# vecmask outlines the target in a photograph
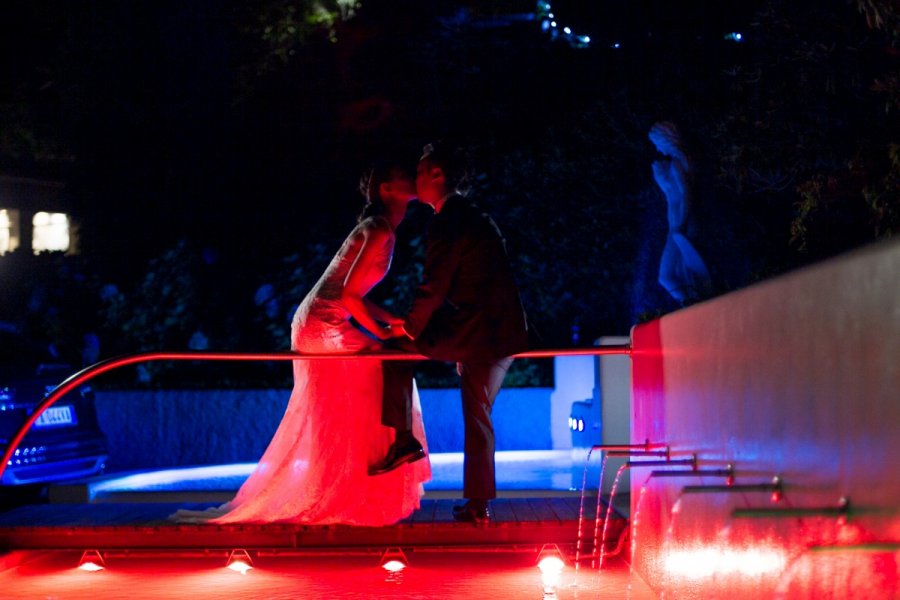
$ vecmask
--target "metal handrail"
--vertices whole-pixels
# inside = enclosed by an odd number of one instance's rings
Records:
[[[185,361],[266,361],[311,360],[428,360],[425,356],[402,352],[336,353],[310,353],[288,352],[266,353],[198,352],[168,352],[162,351],[125,355],[104,360],[87,367],[69,377],[57,386],[44,398],[11,438],[0,460],[0,481],[15,451],[29,430],[43,412],[70,391],[99,375],[117,368],[139,363],[164,360]],[[630,355],[632,351],[630,345],[611,345],[586,348],[575,348],[544,350],[533,350],[515,354],[513,358],[549,358],[559,356],[569,356]]]

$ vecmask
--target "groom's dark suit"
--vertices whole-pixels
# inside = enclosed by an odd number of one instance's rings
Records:
[[[434,218],[429,231],[423,278],[405,322],[405,329],[415,340],[402,346],[432,358],[460,363],[462,402],[465,430],[464,497],[488,499],[496,496],[494,465],[494,434],[490,411],[511,361],[508,356],[528,349],[528,340],[525,316],[513,278],[501,233],[492,219],[468,199],[455,195],[448,198]],[[384,361],[384,388],[383,423],[399,430],[408,430],[411,423],[412,373],[415,363],[400,361]]]

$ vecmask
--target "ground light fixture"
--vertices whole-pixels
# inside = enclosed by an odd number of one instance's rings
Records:
[[[400,547],[388,547],[382,555],[380,561],[380,566],[387,574],[386,581],[400,583],[402,580],[402,573],[408,566],[408,560]]]
[[[562,552],[556,544],[545,544],[538,553],[537,566],[541,573],[541,584],[543,591],[543,599],[556,598],[562,572],[565,567],[565,561]]]
[[[82,555],[77,568],[84,571],[93,572],[100,571],[105,569],[105,562],[98,550],[85,550]]]
[[[233,549],[229,555],[226,566],[227,568],[240,573],[244,575],[253,568],[253,563],[247,551],[243,549]]]

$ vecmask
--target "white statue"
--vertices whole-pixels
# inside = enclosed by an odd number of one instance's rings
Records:
[[[652,164],[654,178],[667,199],[668,233],[660,264],[659,282],[675,300],[682,304],[701,298],[711,290],[711,278],[703,259],[687,236],[692,227],[690,177],[691,165],[685,153],[678,128],[672,122],[658,122],[650,128],[649,138],[663,156]]]

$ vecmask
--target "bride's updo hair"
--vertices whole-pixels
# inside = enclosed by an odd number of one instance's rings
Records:
[[[359,185],[359,190],[366,202],[362,211],[358,218],[360,222],[370,217],[382,214],[387,210],[379,192],[381,184],[402,177],[410,178],[409,172],[403,167],[396,163],[388,162],[376,162],[364,171],[360,178]]]

